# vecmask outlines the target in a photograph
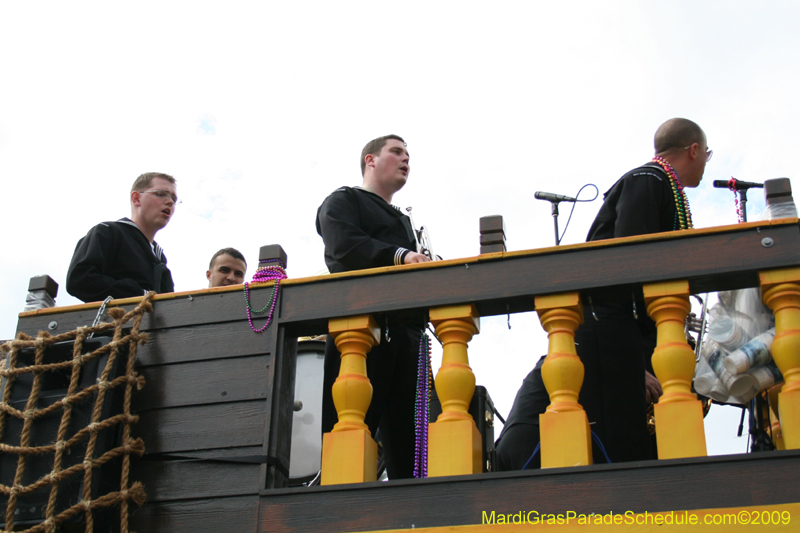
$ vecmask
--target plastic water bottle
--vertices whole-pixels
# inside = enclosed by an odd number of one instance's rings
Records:
[[[758,383],[757,387],[759,392],[784,381],[784,377],[774,362],[770,362],[762,366],[751,368],[748,373],[755,377]]]
[[[709,337],[717,343],[722,348],[728,351],[735,350],[744,344],[747,340],[747,336],[743,329],[728,316],[724,315],[717,315],[714,320],[709,323],[708,330]]]
[[[757,380],[751,375],[746,373],[734,375],[727,371],[723,363],[724,353],[721,349],[717,349],[708,357],[708,364],[717,375],[721,383],[731,396],[742,396],[756,386]]]
[[[770,349],[775,336],[776,331],[773,327],[749,341],[747,344],[729,354],[723,361],[725,369],[732,374],[738,374],[746,371],[753,367],[761,366],[771,360],[771,356]]]
[[[698,360],[694,380],[694,388],[696,392],[702,395],[707,396],[716,382],[718,381],[718,378],[714,372],[709,366],[705,358],[701,356]]]

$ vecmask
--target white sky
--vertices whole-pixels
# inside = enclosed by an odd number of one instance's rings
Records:
[[[408,140],[412,171],[408,186],[394,197],[397,206],[413,205],[416,222],[429,227],[436,252],[448,259],[478,254],[478,218],[495,213],[505,216],[509,250],[539,248],[554,243],[549,203],[532,199],[537,189],[573,196],[584,183],[595,183],[604,193],[620,175],[652,157],[652,136],[659,123],[678,115],[700,123],[715,154],[700,187],[689,192],[696,227],[735,223],[732,193],[711,188],[711,180],[734,178],[755,181],[799,174],[794,150],[800,124],[798,2],[675,1],[429,2],[140,2],[126,5],[104,2],[0,3],[0,157],[2,245],[0,249],[0,338],[12,338],[30,276],[48,273],[61,284],[59,305],[79,303],[63,287],[74,244],[96,223],[129,215],[128,190],[139,173],[158,170],[175,175],[183,204],[157,240],[165,248],[178,291],[204,287],[208,259],[219,247],[232,246],[244,251],[253,274],[260,245],[280,243],[289,255],[288,276],[305,277],[324,270],[322,242],[313,228],[317,206],[335,187],[360,184],[358,155],[368,139],[394,132]],[[486,386],[502,414],[507,414],[522,378],[546,349],[546,338],[534,314],[512,316],[510,332],[505,317],[485,318],[469,352],[478,383]],[[710,453],[737,453],[745,450],[745,439],[734,439],[739,410],[715,407],[706,422]],[[578,205],[564,243],[582,242],[600,202]],[[764,203],[759,191],[753,191],[748,216],[755,220]],[[562,204],[561,229],[568,215],[568,204]]]

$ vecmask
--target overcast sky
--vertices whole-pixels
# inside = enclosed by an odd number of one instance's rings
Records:
[[[750,181],[797,175],[800,70],[797,2],[673,1],[429,2],[140,2],[124,5],[106,2],[0,3],[0,176],[2,180],[0,338],[12,338],[30,276],[47,273],[61,284],[58,305],[80,303],[65,292],[66,271],[76,242],[96,223],[130,215],[128,192],[135,177],[150,170],[175,175],[182,203],[167,228],[158,234],[179,291],[204,287],[208,259],[217,249],[233,245],[245,254],[253,274],[260,245],[280,243],[289,255],[288,276],[305,277],[325,270],[322,241],[313,228],[317,206],[338,186],[360,184],[358,157],[366,141],[391,132],[408,140],[412,170],[407,187],[393,198],[398,206],[413,206],[416,222],[428,226],[436,252],[448,259],[478,254],[478,218],[494,214],[504,215],[510,251],[553,245],[551,204],[532,199],[538,189],[572,196],[587,182],[605,192],[621,174],[651,158],[653,132],[666,119],[681,115],[702,125],[714,154],[700,188],[688,192],[696,228],[736,223],[732,193],[710,187],[713,180],[735,178]],[[510,331],[505,317],[485,318],[469,352],[478,383],[486,386],[501,413],[507,414],[521,380],[546,348],[546,337],[534,314],[512,316]],[[737,453],[745,450],[745,439],[734,439],[739,410],[715,407],[706,422],[710,453]],[[563,243],[582,242],[601,203],[578,204]],[[754,191],[748,208],[751,220],[763,209],[762,195]],[[569,205],[562,204],[562,230]]]

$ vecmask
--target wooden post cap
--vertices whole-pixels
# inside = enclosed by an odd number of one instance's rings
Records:
[[[792,194],[791,183],[789,178],[777,178],[764,181],[764,190],[766,205],[772,205],[778,203],[783,203],[793,201]]]
[[[40,275],[31,277],[29,282],[28,291],[38,291],[45,290],[54,300],[57,296],[59,284],[48,275]]]
[[[281,246],[277,244],[265,245],[260,248],[259,257],[259,261],[274,260],[279,260],[282,266],[285,268],[287,267],[287,255]]]
[[[481,217],[479,221],[480,234],[495,233],[499,232],[503,234],[503,238],[505,238],[506,229],[504,223],[502,215],[494,215],[490,216]]]

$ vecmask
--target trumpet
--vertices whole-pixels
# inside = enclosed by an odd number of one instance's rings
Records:
[[[697,338],[695,344],[695,349],[696,361],[699,360],[701,348],[707,328],[707,310],[708,294],[706,294],[704,299],[696,295],[691,295],[701,303],[701,312],[699,318],[693,313],[687,314],[684,331],[688,339],[689,333],[697,333]]]
[[[418,253],[425,255],[434,261],[442,259],[440,257],[434,254],[428,229],[424,226],[422,226],[417,230],[413,219],[411,207],[407,207],[406,210],[411,221],[412,231],[415,241],[417,254]]]
[[[696,317],[692,312],[687,316],[685,330],[686,333],[695,332],[697,335],[695,350],[696,362],[701,356],[701,351],[705,335],[708,329],[708,301],[710,294],[706,292],[705,298],[695,295],[691,295],[695,298],[702,304],[700,316]],[[711,398],[705,398],[701,400],[703,411],[703,416],[706,417],[710,409],[712,401]]]

